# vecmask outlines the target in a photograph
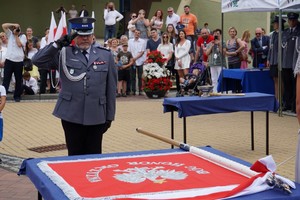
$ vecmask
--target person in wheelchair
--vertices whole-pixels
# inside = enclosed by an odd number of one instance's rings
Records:
[[[180,78],[180,85],[181,89],[180,92],[178,96],[184,96],[184,94],[188,94],[191,96],[198,93],[197,85],[204,85],[206,81],[206,77],[205,73],[206,69],[202,62],[199,62],[192,65],[189,70],[189,73],[187,74],[182,78]]]

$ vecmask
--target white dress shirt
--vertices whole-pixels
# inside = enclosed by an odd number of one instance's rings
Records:
[[[178,34],[178,29],[177,31],[176,27],[178,23],[179,21],[180,23],[180,18],[177,14],[173,13],[170,17],[169,14],[166,18],[166,26],[167,28],[168,24],[173,24],[175,31],[176,34]]]
[[[135,63],[138,67],[139,66],[143,65],[146,58],[146,44],[145,40],[140,38],[137,41],[135,38],[128,40],[128,52],[129,50],[132,54],[133,58],[137,57],[137,55],[141,52],[143,52],[143,55],[135,61]]]
[[[105,25],[115,25],[116,23],[117,22],[123,19],[124,16],[117,11],[118,10],[108,11],[108,9],[104,9],[104,15]]]

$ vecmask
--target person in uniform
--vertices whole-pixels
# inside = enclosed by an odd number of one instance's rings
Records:
[[[71,35],[66,35],[42,49],[32,59],[33,63],[40,68],[49,68],[51,65],[57,67],[60,77],[61,90],[54,110],[53,115],[61,119],[62,126],[64,130],[65,138],[68,151],[68,155],[97,154],[102,152],[102,140],[103,134],[107,131],[115,117],[115,112],[117,81],[117,72],[111,52],[106,49],[92,45],[93,41],[93,28],[92,24],[96,19],[82,16],[78,18],[73,18],[69,20],[75,33]],[[74,38],[76,45],[69,46]]]
[[[300,26],[298,20],[299,14],[293,12],[287,13],[289,27],[284,30],[282,34],[282,46],[283,50],[282,55],[282,73],[283,91],[283,95],[284,105],[282,111],[290,110],[295,113],[296,83],[293,73],[300,48],[299,49],[299,44]]]

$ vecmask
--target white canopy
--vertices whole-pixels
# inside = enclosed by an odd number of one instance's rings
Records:
[[[279,10],[280,6],[280,1],[288,1],[286,0],[222,0],[222,13],[231,12],[263,12],[270,12],[272,11]],[[300,1],[298,0],[293,0],[298,2]]]
[[[222,0],[222,13],[233,12],[268,12],[282,10],[300,10],[300,0]]]
[[[286,10],[294,10],[298,9],[299,11],[300,7],[300,0],[280,0],[280,9],[284,10],[288,9]]]

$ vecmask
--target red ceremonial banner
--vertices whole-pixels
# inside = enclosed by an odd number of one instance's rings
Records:
[[[193,197],[188,194],[196,190],[208,188],[220,187],[222,189],[216,191],[230,190],[240,184],[248,180],[249,178],[213,163],[187,152],[182,152],[178,153],[173,153],[157,154],[123,157],[114,157],[94,159],[66,161],[41,162],[39,165],[40,169],[60,187],[69,198],[114,198],[124,198],[137,197],[145,195],[153,195],[158,197],[162,194],[178,192],[185,197]],[[182,194],[186,192],[186,196]]]

